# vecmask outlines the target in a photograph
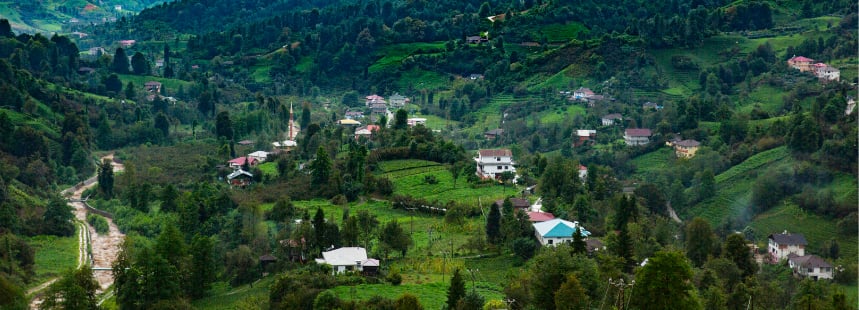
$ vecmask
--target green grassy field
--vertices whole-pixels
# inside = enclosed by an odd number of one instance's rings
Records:
[[[30,285],[36,286],[49,279],[59,276],[66,271],[77,267],[78,253],[78,245],[77,228],[76,233],[70,237],[62,237],[43,235],[33,237],[28,239],[27,242],[35,251],[35,275]]]
[[[448,77],[439,73],[432,71],[422,70],[418,68],[413,68],[407,71],[401,72],[400,77],[395,81],[395,85],[400,89],[408,89],[412,88],[419,89],[437,89],[444,88],[451,83]]]
[[[783,97],[788,92],[768,85],[759,85],[761,86],[754,87],[752,91],[743,103],[743,105],[736,110],[737,113],[749,115],[756,106],[762,110],[768,112],[772,116],[781,114],[783,107]]]
[[[268,276],[251,285],[244,285],[234,288],[230,288],[224,283],[216,284],[207,297],[193,301],[192,305],[196,308],[216,310],[219,309],[237,309],[237,305],[243,302],[247,302],[251,300],[256,301],[261,301],[267,304],[269,295],[269,288],[276,278],[276,276]]]
[[[857,257],[857,245],[859,241],[856,236],[844,236],[837,233],[836,226],[833,221],[803,210],[791,203],[785,203],[755,217],[750,226],[754,228],[757,233],[756,235],[758,243],[765,243],[767,236],[772,233],[780,233],[786,230],[792,233],[800,233],[804,234],[809,244],[807,249],[815,253],[820,246],[830,239],[838,239],[840,248],[840,255],[843,257]]]
[[[414,284],[404,284],[397,286],[393,286],[385,284],[365,284],[354,286],[341,286],[330,290],[338,297],[345,300],[365,300],[377,295],[389,298],[394,299],[405,293],[409,293],[415,295],[419,300],[424,309],[442,309],[446,301],[448,283],[436,283]],[[500,299],[504,296],[496,291],[484,289],[478,281],[476,291],[482,295],[486,299]],[[472,286],[470,281],[466,281],[466,289],[470,290]]]
[[[266,162],[261,164],[257,165],[257,169],[258,168],[262,171],[264,175],[267,175],[272,177],[276,177],[279,175],[277,169],[277,163],[275,162]]]
[[[663,147],[655,151],[641,155],[632,159],[632,163],[636,168],[635,177],[642,180],[652,179],[650,176],[655,173],[667,169],[671,163],[671,159],[675,157],[672,149],[668,147]]]
[[[786,147],[780,147],[751,156],[745,161],[720,174],[715,176],[717,192],[716,196],[683,213],[688,218],[699,216],[716,226],[733,216],[747,212],[750,207],[751,189],[756,179],[749,171],[768,169],[792,164],[793,160],[788,156]]]
[[[377,54],[383,56],[368,68],[368,72],[373,73],[396,67],[407,57],[414,54],[426,54],[427,50],[438,49],[444,49],[445,42],[435,42],[419,43],[409,43],[388,45],[380,48]]]
[[[478,205],[479,198],[484,206],[494,201],[512,195],[516,195],[519,191],[513,186],[492,185],[473,189],[466,181],[466,176],[460,174],[454,189],[452,176],[444,165],[426,165],[419,167],[407,169],[401,169],[394,171],[381,173],[381,175],[389,178],[394,182],[395,188],[394,194],[408,195],[418,198],[426,199],[431,201],[436,200],[443,202],[452,201],[459,203],[471,205]],[[427,184],[424,179],[425,176],[434,176],[438,182],[437,184]]]
[[[580,32],[588,33],[588,29],[583,24],[575,22],[564,24],[553,24],[544,26],[539,30],[546,38],[548,42],[566,42],[577,38]]]
[[[546,124],[559,123],[563,122],[568,117],[571,119],[579,115],[583,116],[586,114],[586,110],[582,105],[571,104],[565,108],[559,107],[553,111],[551,110],[547,113],[543,114],[540,118],[542,124]]]

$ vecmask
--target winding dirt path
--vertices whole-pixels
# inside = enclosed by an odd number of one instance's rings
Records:
[[[78,229],[79,251],[77,269],[89,261],[88,250],[91,246],[93,274],[100,287],[97,293],[102,293],[113,284],[113,275],[110,269],[116,258],[125,235],[119,231],[112,219],[107,218],[109,225],[109,230],[107,234],[99,234],[86,220],[88,212],[85,202],[81,202],[83,192],[97,184],[97,176],[94,176],[69,189],[63,190],[60,194],[70,200],[69,205],[73,207],[73,212],[76,218],[78,227],[87,229]],[[38,294],[59,279],[54,278],[28,290],[27,295]],[[113,161],[113,153],[101,158],[111,160],[114,172],[124,171],[124,166]],[[30,303],[30,309],[37,309],[43,301],[41,295],[36,295]]]

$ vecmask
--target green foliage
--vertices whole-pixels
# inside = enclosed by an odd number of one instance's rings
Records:
[[[693,273],[691,267],[683,254],[676,251],[660,251],[650,258],[647,264],[636,271],[636,281],[631,303],[641,309],[701,309],[694,287],[691,283]]]
[[[542,249],[540,253],[529,261],[525,271],[519,274],[517,279],[509,282],[505,289],[505,293],[509,296],[513,293],[522,285],[529,285],[526,295],[516,297],[517,303],[530,304],[541,309],[556,309],[555,299],[556,293],[561,287],[569,274],[574,274],[580,281],[581,286],[591,300],[595,300],[601,296],[596,263],[592,260],[582,255],[573,255],[571,247],[564,245]]]
[[[112,164],[112,161],[105,159],[98,167],[98,187],[100,191],[104,196],[108,200],[112,198],[114,194],[114,176]]]
[[[465,288],[465,282],[461,273],[461,269],[455,269],[450,281],[450,285],[447,292],[447,309],[456,309],[457,303],[466,295]]]
[[[69,236],[73,234],[75,230],[74,224],[71,222],[74,217],[72,213],[72,208],[61,198],[56,196],[51,198],[46,207],[43,219],[45,227],[43,228],[44,233],[59,236]]]
[[[686,256],[690,259],[694,266],[698,267],[708,260],[708,256],[713,252],[715,244],[715,237],[710,226],[706,221],[699,217],[696,217],[688,223],[685,230]]]
[[[500,211],[498,206],[493,205],[488,208],[490,209],[488,215],[486,219],[486,229],[487,241],[493,244],[498,244],[502,240],[501,229],[501,216]]]
[[[87,214],[87,222],[95,229],[97,233],[101,234],[105,234],[109,232],[109,225],[107,219],[99,215],[95,214]]]
[[[40,306],[40,309],[98,309],[98,300],[96,295],[96,291],[99,287],[98,282],[94,279],[92,269],[87,265],[85,265],[76,270],[69,270],[56,282],[49,287],[43,302]]]
[[[590,301],[588,296],[574,273],[572,273],[567,275],[564,282],[555,293],[554,298],[556,309],[582,310],[587,309]]]
[[[757,264],[756,264],[749,248],[746,244],[745,238],[740,234],[731,234],[726,238],[722,252],[724,258],[733,261],[742,272],[745,277],[753,275],[757,270]]]
[[[120,74],[129,74],[130,65],[128,57],[126,54],[124,49],[120,47],[116,49],[110,69],[113,72]]]
[[[23,290],[12,283],[4,276],[0,276],[0,308],[12,310],[21,310],[28,309],[27,299],[25,298]]]

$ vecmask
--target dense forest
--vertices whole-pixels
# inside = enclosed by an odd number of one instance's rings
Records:
[[[32,34],[13,30],[16,22],[0,18],[0,221],[0,307],[23,310],[35,296],[43,309],[97,308],[380,309],[615,309],[856,309],[857,159],[857,5],[847,1],[584,1],[260,1],[182,0],[163,3],[138,1],[142,12],[102,24],[63,25],[61,33],[86,32],[87,36]],[[78,253],[53,254],[43,240],[72,240],[84,230],[94,234],[112,234],[112,225],[124,236],[110,267],[87,264],[58,271],[45,266]],[[766,264],[768,235],[784,231],[806,234],[806,251],[836,267],[833,280],[801,280],[786,263]],[[541,211],[580,224],[569,244],[544,248],[527,212],[514,206],[514,198],[541,205]],[[340,247],[360,247],[380,262],[379,274],[339,273],[312,260]],[[515,158],[516,171],[485,180],[477,176],[476,149],[507,148]],[[840,80],[827,81],[787,65],[797,55],[840,68]],[[93,177],[97,184],[80,195],[91,210],[85,221],[76,218],[61,191]],[[651,134],[647,145],[627,146],[625,130],[646,128]],[[701,147],[688,159],[666,146],[693,139]],[[370,97],[409,97],[403,107],[384,106],[381,113]],[[361,136],[342,120],[355,116],[371,135]],[[92,275],[109,271],[112,287],[101,287]],[[240,170],[248,177],[247,187],[230,183]],[[292,147],[272,147],[272,141],[293,143],[293,130],[299,130]],[[600,99],[575,98],[585,87]],[[24,2],[18,10],[34,11],[36,3]],[[615,124],[605,120],[610,114],[623,115]],[[260,160],[250,158],[253,151],[266,151]],[[60,5],[58,15],[73,10]]]

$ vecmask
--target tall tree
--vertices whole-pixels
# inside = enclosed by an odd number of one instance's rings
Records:
[[[98,168],[98,174],[97,178],[98,182],[98,187],[100,191],[108,200],[112,198],[114,194],[114,176],[112,164],[112,160],[108,159],[104,159],[101,164]]]
[[[186,291],[193,298],[199,298],[203,297],[206,291],[211,288],[211,284],[215,279],[218,265],[215,260],[214,245],[214,241],[209,237],[199,235],[195,235],[191,243],[190,251],[191,257],[190,272],[188,284]]]
[[[564,282],[555,293],[554,297],[556,309],[575,310],[583,310],[588,309],[589,302],[589,298],[585,291],[582,287],[575,273],[571,273],[566,276],[566,278]]]
[[[163,112],[159,112],[156,116],[154,122],[154,127],[160,131],[165,139],[169,138],[169,130],[170,124],[168,119],[165,113]]]
[[[687,224],[685,233],[686,251],[686,255],[692,262],[694,266],[699,267],[703,265],[707,261],[708,257],[713,251],[715,239],[711,228],[708,222],[699,217],[696,217]]]
[[[60,236],[69,236],[73,234],[75,230],[72,220],[74,217],[70,206],[61,197],[52,197],[47,204],[43,218],[45,227],[44,232],[48,234]]]
[[[398,223],[396,219],[394,219],[383,226],[379,236],[379,241],[387,258],[388,249],[401,252],[401,256],[405,257],[408,249],[412,244],[412,239],[403,229]]]
[[[408,112],[403,109],[400,109],[396,111],[393,127],[395,129],[405,129],[407,126]]]
[[[130,65],[129,64],[129,60],[126,54],[124,49],[120,47],[116,50],[111,67],[111,71],[121,74],[128,74]]]
[[[753,258],[750,250],[746,243],[746,241],[742,234],[731,234],[725,240],[723,252],[723,257],[732,261],[742,270],[744,277],[753,276],[757,270],[757,265]]]
[[[43,303],[40,305],[40,309],[62,309],[66,310],[73,309],[99,309],[96,290],[100,287],[93,277],[93,271],[88,265],[84,265],[76,270],[69,270],[56,282],[50,286]]]
[[[146,59],[144,55],[140,52],[136,52],[132,57],[131,64],[134,74],[139,75],[149,75],[151,70],[149,62]]]
[[[163,51],[164,67],[164,77],[171,78],[172,78],[174,74],[172,66],[170,60],[170,48],[168,44],[165,44],[164,47]]]
[[[313,223],[312,221],[314,232],[314,242],[318,248],[322,248],[324,246],[323,241],[324,243],[325,225],[325,217],[324,212],[321,208],[317,208],[313,218]]]
[[[301,129],[306,129],[311,123],[311,115],[310,104],[305,102],[302,106],[302,110],[300,122]]]
[[[587,254],[587,248],[585,240],[584,242],[584,237],[581,231],[581,227],[577,227],[573,235],[573,243],[572,241],[573,252],[577,254]]]
[[[332,169],[331,160],[327,152],[323,146],[319,146],[316,153],[316,157],[310,165],[311,175],[311,183],[316,186],[323,186],[328,184]]]
[[[168,184],[162,190],[160,200],[161,200],[160,211],[163,212],[174,212],[178,211],[178,207],[177,200],[180,194],[172,184]]]
[[[489,213],[487,217],[486,229],[487,239],[490,243],[495,244],[500,243],[501,239],[501,232],[500,228],[501,224],[501,215],[498,206],[493,204],[488,208],[490,208]]]
[[[233,126],[228,111],[222,111],[218,113],[216,120],[215,133],[218,138],[223,138],[229,141],[233,140]]]
[[[645,266],[637,270],[635,278],[636,282],[633,290],[632,303],[639,309],[645,310],[656,309],[700,309],[692,282],[692,269],[682,253],[675,251],[661,251],[654,254]]]
[[[462,276],[460,267],[454,271],[452,278],[451,276],[450,285],[447,292],[447,309],[455,309],[457,302],[465,296],[465,282]]]

